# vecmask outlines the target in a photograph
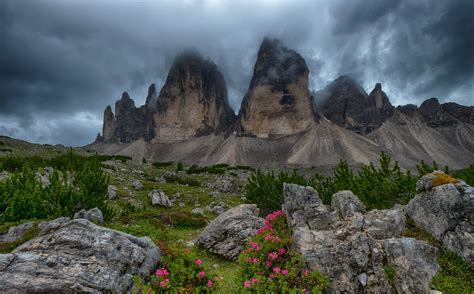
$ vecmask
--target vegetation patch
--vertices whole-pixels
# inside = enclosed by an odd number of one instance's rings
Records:
[[[182,185],[186,185],[190,186],[197,187],[201,186],[200,182],[197,180],[190,177],[187,177],[175,175],[166,174],[162,177],[169,183],[174,183]]]
[[[25,231],[21,239],[18,240],[13,242],[8,242],[0,243],[0,254],[4,254],[9,253],[17,247],[22,244],[32,239],[38,235],[39,233],[39,229],[37,223],[36,223],[32,225],[32,227],[26,230]]]
[[[158,168],[162,167],[166,167],[174,165],[174,162],[170,161],[166,161],[168,162],[153,162],[153,166]]]

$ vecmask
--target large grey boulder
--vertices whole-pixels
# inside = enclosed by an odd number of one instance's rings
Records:
[[[131,290],[134,274],[142,277],[149,276],[156,267],[160,256],[160,249],[147,237],[139,238],[117,231],[100,227],[84,219],[77,219],[68,222],[53,232],[35,238],[19,246],[11,254],[0,254],[0,293],[93,293],[126,292]]]
[[[170,200],[164,192],[158,189],[153,189],[148,195],[150,198],[153,206],[154,205],[159,205],[165,207],[170,207],[172,206],[172,202]]]
[[[443,174],[439,170],[423,177],[418,181],[417,186],[423,187],[424,191],[411,200],[404,208],[405,213],[412,218],[417,226],[429,232],[447,248],[457,253],[473,264],[474,264],[474,189],[461,181],[435,186],[432,184],[437,174]],[[432,182],[427,182],[430,178]]]
[[[101,224],[104,224],[104,218],[102,212],[99,208],[96,207],[89,210],[82,209],[82,210],[74,214],[74,219],[87,219],[87,220]]]
[[[293,230],[293,237],[296,249],[301,252],[306,263],[312,270],[319,270],[327,274],[331,281],[330,293],[381,293],[400,292],[423,293],[428,291],[431,278],[435,275],[438,268],[436,261],[436,248],[424,242],[403,237],[403,233],[407,227],[403,209],[399,206],[389,210],[375,210],[365,214],[365,207],[351,191],[344,191],[334,194],[330,206],[325,206],[314,189],[291,184],[284,184],[284,203],[283,208],[288,217],[288,221]],[[384,268],[388,263],[395,270],[397,277],[393,282],[387,279]],[[402,257],[404,251],[410,251]]]
[[[17,242],[25,238],[28,231],[33,230],[35,231],[37,235],[43,235],[48,233],[58,228],[63,225],[71,219],[65,217],[61,217],[50,221],[36,222],[29,222],[25,223],[15,226],[9,227],[8,231],[0,234],[0,244],[4,243],[8,243]]]
[[[252,204],[242,204],[226,211],[213,220],[209,225],[205,227],[198,237],[196,243],[199,246],[206,249],[211,252],[231,260],[236,260],[243,249],[246,242],[250,238],[255,235],[257,228],[264,226],[264,220],[258,216],[259,211],[256,205]]]

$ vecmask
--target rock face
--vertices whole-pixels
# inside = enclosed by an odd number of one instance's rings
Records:
[[[104,112],[102,139],[103,141],[109,142],[113,141],[117,138],[115,136],[116,128],[116,124],[115,117],[110,106],[111,105],[107,106]]]
[[[252,204],[243,204],[225,211],[212,221],[201,233],[198,237],[196,243],[197,245],[210,251],[210,252],[231,260],[236,260],[243,249],[246,241],[250,238],[255,235],[257,229],[264,225],[264,220],[258,216],[259,211],[256,205]]]
[[[231,128],[235,120],[235,115],[228,102],[226,84],[223,76],[213,62],[203,59],[197,52],[187,52],[177,57],[169,73],[165,84],[161,90],[157,101],[156,110],[154,116],[155,132],[154,142],[166,142],[183,140],[198,136],[227,131]]]
[[[131,290],[134,275],[147,276],[154,270],[160,257],[160,251],[148,237],[139,238],[113,230],[99,227],[84,219],[76,219],[68,222],[55,231],[31,240],[18,247],[10,254],[0,254],[0,293],[24,293],[28,292],[43,293],[94,293],[127,291]]]
[[[320,270],[328,274],[331,280],[331,293],[423,293],[429,291],[432,277],[436,274],[438,267],[436,260],[437,254],[437,248],[419,240],[403,237],[402,234],[405,229],[405,216],[402,208],[396,208],[389,210],[377,210],[364,214],[365,208],[355,195],[348,191],[341,192],[334,196],[331,206],[325,206],[314,189],[291,184],[284,184],[284,203],[283,208],[288,217],[289,224],[293,229],[293,236],[296,248],[302,253],[304,259],[311,268]],[[384,267],[390,267],[397,273],[394,281],[387,280]]]
[[[301,132],[312,126],[316,120],[312,105],[312,100],[308,90],[308,80],[309,70],[303,58],[295,51],[287,48],[278,40],[272,40],[265,38],[259,50],[248,92],[243,100],[238,119],[237,131],[241,135],[264,137],[269,137],[273,135],[289,135]]]
[[[361,134],[366,134],[381,126],[385,120],[389,119],[393,114],[394,108],[391,104],[380,83],[376,84],[369,96],[360,85],[353,79],[348,76],[341,76],[330,84],[322,91],[316,93],[316,100],[320,106],[319,110],[324,116],[332,122],[340,126]]]
[[[438,180],[446,176],[442,171],[437,171],[431,174],[427,174],[418,181],[417,188],[423,191],[410,201],[404,208],[405,213],[412,218],[417,226],[429,232],[447,248],[455,252],[473,264],[474,264],[474,189],[461,181],[452,180],[452,183],[436,186]]]
[[[423,118],[427,125],[433,128],[442,127],[452,127],[457,125],[459,120],[466,123],[474,124],[474,107],[470,106],[470,107],[460,105],[456,103],[450,103],[440,104],[437,98],[431,98],[424,101],[417,110],[418,114]]]

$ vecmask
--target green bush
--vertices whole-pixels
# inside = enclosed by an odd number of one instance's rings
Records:
[[[306,186],[310,185],[310,181],[293,171],[292,173],[282,172],[276,175],[272,172],[264,172],[257,170],[249,179],[245,189],[246,197],[249,202],[257,204],[260,209],[260,214],[265,215],[273,211],[280,209],[283,202],[283,183],[292,183]]]
[[[66,216],[73,216],[74,213],[82,209],[88,209],[96,207],[101,209],[106,219],[111,219],[113,212],[106,202],[107,198],[108,177],[103,174],[99,161],[95,160],[86,161],[79,171],[75,172],[67,170],[55,170],[49,177],[50,185],[44,185],[36,179],[36,174],[37,169],[24,164],[21,172],[12,172],[11,176],[6,180],[0,183],[0,221],[16,221],[26,219],[45,219],[53,217]],[[67,169],[75,165],[67,162],[63,167]]]
[[[463,180],[468,184],[471,186],[474,186],[474,164],[471,164],[470,166],[464,169],[456,171],[452,173],[453,177],[459,179]]]
[[[161,265],[149,279],[146,283],[135,276],[134,285],[140,294],[153,293],[210,293],[216,286],[217,279],[209,275],[209,270],[201,259],[192,251],[188,248],[179,247],[173,248],[166,247],[164,251],[164,255],[161,261]]]
[[[167,167],[172,165],[175,163],[171,161],[167,161],[169,162],[154,162],[152,165],[157,168],[163,167]]]
[[[186,172],[188,174],[206,173],[215,174],[224,174],[226,171],[228,167],[228,165],[226,164],[219,164],[217,165],[200,167],[196,165],[191,166]]]
[[[182,162],[178,162],[176,170],[178,171],[182,171],[183,170],[183,166]]]
[[[391,159],[388,155],[382,153],[380,157],[379,168],[372,164],[364,166],[355,173],[352,171],[346,161],[341,161],[334,169],[331,175],[325,175],[317,174],[313,177],[308,179],[299,174],[295,171],[292,173],[282,172],[276,175],[272,172],[264,172],[258,171],[251,176],[245,188],[247,199],[252,203],[257,204],[264,214],[268,212],[279,208],[283,202],[283,183],[291,183],[306,186],[313,186],[325,204],[330,204],[331,198],[334,193],[343,190],[349,190],[358,196],[368,209],[382,209],[389,208],[398,203],[403,204],[407,203],[415,194],[416,181],[420,176],[414,176],[410,171],[402,172],[396,161],[393,165]]]
[[[304,293],[322,293],[324,289],[329,286],[329,280],[327,276],[317,271],[311,271],[305,268],[304,260],[299,253],[294,250],[290,231],[283,211],[279,210],[268,215],[265,220],[265,226],[257,230],[257,234],[247,245],[239,258],[239,264],[241,268],[241,290],[248,291],[255,291],[255,293],[301,293],[305,289]]]

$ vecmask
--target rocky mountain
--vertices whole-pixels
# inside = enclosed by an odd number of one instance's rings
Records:
[[[371,93],[367,94],[365,91],[355,80],[348,76],[341,76],[330,84],[323,90],[315,94],[316,98],[320,107],[318,111],[333,123],[350,130],[362,134],[367,134],[382,125],[382,123],[393,115],[394,108],[391,104],[386,94],[382,90],[382,85],[377,83]]]
[[[308,89],[308,80],[309,70],[303,58],[295,51],[287,48],[278,40],[273,40],[266,38],[262,43],[259,50],[253,74],[248,91],[243,100],[238,119],[237,132],[241,135],[247,135],[261,137],[269,137],[275,135],[291,135],[308,129],[314,124],[316,120],[312,107],[312,101]]]
[[[221,133],[232,128],[235,119],[235,115],[228,102],[226,84],[223,76],[213,62],[203,59],[197,52],[187,52],[177,57],[169,73],[166,81],[157,99],[156,110],[154,114],[154,142],[169,142],[188,139],[198,136]]]
[[[474,107],[448,103],[440,104],[436,98],[428,99],[419,106],[409,105],[394,107],[378,82],[369,95],[356,80],[348,76],[341,76],[322,90],[311,95],[308,89],[308,68],[302,56],[295,51],[286,47],[280,41],[265,38],[260,46],[251,81],[237,117],[229,106],[225,80],[215,64],[192,51],[181,54],[175,59],[166,81],[158,96],[155,85],[150,86],[145,105],[137,108],[126,92],[115,106],[115,116],[109,106],[105,109],[103,133],[96,142],[86,148],[109,154],[121,154],[153,161],[182,161],[186,163],[206,165],[220,163],[261,167],[309,167],[330,168],[343,159],[355,166],[377,161],[379,153],[383,151],[395,158],[403,168],[413,168],[422,160],[429,162],[434,161],[452,168],[462,168],[474,161]]]

